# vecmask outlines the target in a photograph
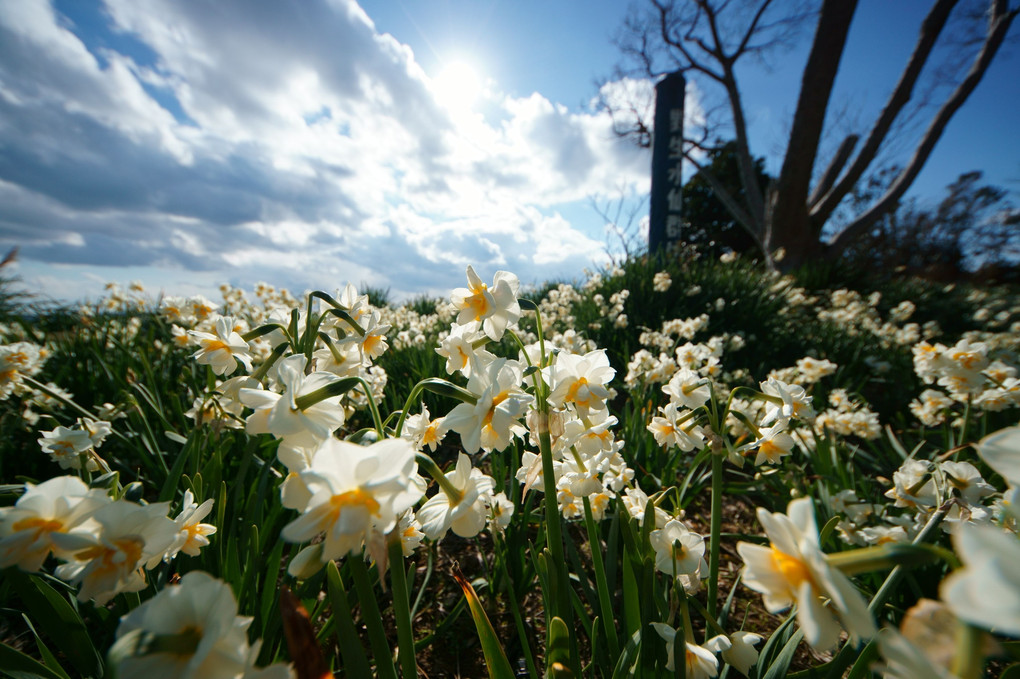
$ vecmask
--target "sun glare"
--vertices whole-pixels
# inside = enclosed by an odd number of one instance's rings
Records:
[[[432,82],[432,87],[438,101],[443,105],[453,110],[464,109],[470,109],[480,94],[483,82],[474,67],[463,61],[454,61],[446,64]]]

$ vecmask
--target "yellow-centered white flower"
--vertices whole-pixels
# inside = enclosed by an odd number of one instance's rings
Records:
[[[178,531],[175,543],[168,553],[168,557],[173,557],[178,552],[182,552],[190,556],[198,556],[202,547],[209,545],[208,536],[213,534],[218,530],[214,525],[200,522],[212,511],[214,499],[207,499],[200,505],[195,503],[193,494],[190,490],[186,490],[183,498],[181,511],[174,521]]]
[[[520,422],[533,398],[521,388],[523,369],[517,361],[500,358],[490,363],[483,371],[473,374],[467,385],[468,390],[479,395],[475,404],[463,403],[456,406],[444,419],[444,428],[460,433],[464,449],[470,453],[476,453],[480,448],[486,451],[501,450],[508,446],[512,435],[522,436],[527,431]]]
[[[329,437],[316,451],[309,467],[298,473],[310,495],[301,516],[284,527],[281,537],[291,542],[305,542],[324,534],[321,562],[337,559],[360,550],[370,531],[386,534],[393,529],[399,516],[421,498],[422,489],[417,480],[417,468],[414,445],[405,439],[387,439],[365,447]]]
[[[657,570],[671,576],[707,574],[708,568],[704,558],[705,544],[702,536],[689,530],[686,525],[676,519],[671,519],[660,529],[653,530],[648,537],[655,552],[655,566]]]
[[[731,644],[725,635],[717,635],[706,642],[704,646],[700,646],[688,641],[685,645],[686,654],[685,661],[686,668],[685,675],[688,679],[709,679],[718,675],[718,661],[714,654],[729,648]],[[674,671],[675,667],[674,649],[677,630],[664,623],[651,623],[658,634],[666,641],[667,651],[667,670]]]
[[[451,301],[458,312],[457,323],[462,325],[474,321],[480,322],[486,335],[495,341],[500,340],[506,329],[517,322],[521,314],[517,296],[519,288],[519,279],[514,274],[503,271],[496,272],[491,288],[479,278],[472,267],[468,265],[467,270],[468,288],[456,288],[451,295]]]
[[[83,602],[92,598],[101,606],[119,593],[139,591],[145,588],[146,582],[143,568],[151,559],[158,561],[173,543],[177,532],[176,524],[167,517],[168,503],[141,505],[122,500],[101,506],[92,516],[98,530],[94,534],[81,529],[67,533],[53,533],[51,538],[58,548],[74,552],[73,560],[56,568],[55,575],[64,580],[82,585],[77,598]]]
[[[767,547],[741,541],[736,547],[745,564],[743,575],[744,584],[762,594],[765,608],[775,614],[797,603],[797,620],[808,642],[813,648],[821,650],[832,648],[838,642],[841,625],[850,635],[853,644],[876,633],[875,624],[860,593],[843,573],[828,564],[820,548],[812,501],[808,498],[798,498],[789,503],[787,514],[775,513],[759,508],[756,514],[772,544]]]
[[[306,363],[305,356],[299,354],[286,357],[278,363],[277,376],[284,390],[282,395],[270,390],[246,388],[240,388],[238,393],[240,402],[256,411],[246,419],[248,433],[270,433],[292,446],[311,448],[330,437],[333,431],[343,424],[345,415],[340,402],[341,396],[331,396],[303,409],[297,406],[297,399],[338,381],[339,377],[330,373],[316,372],[306,376],[304,370]]]
[[[185,574],[178,584],[169,586],[122,618],[117,631],[117,639],[112,654],[119,676],[153,679],[235,679],[254,676],[257,671],[252,662],[258,650],[258,642],[252,647],[248,641],[248,629],[252,619],[237,615],[237,604],[230,586],[202,571],[195,571]],[[274,665],[261,671],[272,671],[268,676],[288,677],[287,667]]]
[[[216,374],[225,375],[234,372],[238,361],[242,363],[249,372],[252,368],[250,349],[247,343],[235,329],[236,322],[233,317],[223,316],[216,320],[213,333],[191,330],[188,334],[192,341],[201,347],[193,356],[199,364],[209,364]]]
[[[0,569],[15,565],[23,570],[33,572],[38,571],[51,551],[59,558],[66,559],[72,558],[70,553],[55,546],[52,539],[53,534],[66,533],[81,526],[100,507],[112,501],[104,491],[91,489],[76,476],[59,476],[37,485],[26,483],[24,493],[12,507],[0,508]]]
[[[469,457],[461,452],[454,470],[444,475],[460,496],[452,497],[441,487],[439,492],[427,500],[416,513],[416,517],[421,523],[424,534],[432,540],[441,539],[449,529],[461,537],[472,537],[480,532],[485,526],[489,513],[494,480],[477,469],[473,468]]]
[[[766,462],[776,465],[780,464],[782,457],[790,453],[795,443],[793,438],[785,432],[785,427],[781,422],[761,431],[761,437],[753,444],[758,448],[754,464],[758,466]]]
[[[563,352],[557,355],[555,363],[542,370],[550,386],[549,403],[558,408],[572,406],[580,417],[586,418],[590,411],[601,411],[606,409],[606,401],[611,394],[606,386],[615,376],[615,369],[610,366],[608,356],[603,348],[580,355]]]
[[[662,416],[655,416],[647,426],[647,430],[651,432],[659,445],[668,448],[675,445],[682,451],[690,451],[701,447],[705,440],[703,430],[695,424],[696,420],[688,416],[691,411],[679,412],[677,403],[671,402],[660,409]],[[680,420],[686,417],[686,422]]]

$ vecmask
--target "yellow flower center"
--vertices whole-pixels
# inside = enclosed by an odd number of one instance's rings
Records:
[[[364,351],[371,354],[379,342],[383,338],[379,335],[370,334],[365,337],[363,344]]]
[[[775,444],[770,440],[765,440],[759,445],[759,450],[769,462],[778,462],[780,458],[786,451]]]
[[[184,529],[188,536],[187,541],[191,542],[196,536],[205,534],[201,523],[196,523],[185,525]]]
[[[473,294],[465,300],[467,307],[471,309],[474,313],[474,320],[479,321],[490,312],[490,306],[486,296],[487,286],[483,283],[480,288],[472,289]]]
[[[775,567],[782,575],[787,582],[791,585],[791,589],[795,590],[799,588],[805,581],[813,583],[813,579],[809,569],[805,563],[801,560],[772,547],[772,556]]]
[[[229,346],[224,342],[218,339],[211,340],[203,340],[202,343],[204,349],[208,352],[212,352],[220,350],[227,350],[229,353]]]
[[[74,442],[67,440],[57,440],[52,445],[53,454],[58,457],[70,455],[76,452]]]
[[[344,508],[361,507],[365,508],[369,513],[374,515],[379,513],[380,506],[373,496],[360,488],[355,489],[333,496],[329,500],[331,507],[331,517],[335,522]]]
[[[963,367],[970,370],[981,361],[981,357],[979,354],[966,352],[961,352],[954,355],[953,358]]]
[[[111,541],[116,548],[110,548],[100,544],[84,550],[74,556],[79,560],[98,560],[99,564],[96,568],[96,572],[103,574],[121,570],[133,570],[138,567],[141,560],[144,541],[139,538],[125,537]]]
[[[587,388],[588,383],[585,377],[581,377],[570,386],[565,399],[568,402],[573,402],[581,406],[586,406],[590,403],[591,392]],[[579,390],[581,394],[580,400],[578,397]]]
[[[483,419],[483,427],[486,426],[491,427],[492,420],[494,416],[495,410],[499,404],[506,400],[509,396],[509,391],[504,390],[495,396],[493,398],[491,406]]]
[[[438,435],[438,422],[433,422],[428,425],[422,437],[422,445],[438,444],[439,440]]]
[[[63,523],[53,519],[46,519],[38,517],[31,517],[15,522],[11,527],[13,532],[19,532],[25,530],[34,530],[37,537],[44,533],[59,531],[63,528]]]

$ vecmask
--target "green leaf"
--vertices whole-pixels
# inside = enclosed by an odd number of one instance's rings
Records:
[[[24,654],[0,642],[0,665],[3,669],[4,674],[15,679],[65,679],[62,675]]]
[[[559,617],[554,617],[551,621],[549,631],[549,646],[547,650],[547,668],[546,675],[547,679],[572,679],[575,675],[569,670],[570,656],[570,633],[565,622]]]
[[[23,619],[31,631],[34,637],[42,659],[44,664],[55,671],[66,679],[70,679],[69,675],[65,672],[57,659],[45,643],[36,630],[28,616],[23,614]]]
[[[32,613],[32,620],[52,643],[58,649],[66,656],[77,672],[84,676],[101,676],[103,664],[101,657],[93,645],[85,625],[76,609],[70,604],[66,598],[44,581],[36,577],[29,577],[25,586],[18,589],[27,609]]]
[[[515,675],[496,634],[487,616],[475,591],[471,585],[459,571],[456,567],[452,574],[463,591],[476,627],[482,647],[490,679],[514,679]],[[558,618],[554,618],[554,627]],[[567,653],[569,661],[569,650]]]
[[[804,636],[802,630],[798,630],[787,642],[770,666],[763,679],[781,679],[786,677],[789,666],[792,661],[797,648]]]
[[[352,575],[361,610],[361,619],[366,627],[372,652],[377,664],[377,676],[387,679],[397,679],[397,670],[392,661],[393,655],[387,637],[375,592],[373,588],[367,565],[361,557],[354,555],[346,561]]]
[[[342,582],[336,562],[330,560],[326,565],[327,589],[333,609],[333,620],[335,624],[338,645],[340,650],[346,675],[354,677],[371,676],[370,665],[367,655],[354,625],[352,612],[348,603],[347,593]]]
[[[634,676],[634,670],[641,644],[641,630],[636,630],[627,642],[621,654],[612,674],[612,679],[623,679],[626,677]]]
[[[775,653],[776,647],[786,642],[789,638],[792,627],[796,619],[792,610],[787,618],[766,641],[759,654],[759,658],[756,666],[758,673],[758,677],[762,675],[771,662]]]
[[[477,397],[472,393],[442,378],[427,378],[417,383],[425,390],[442,396],[446,396],[464,402],[473,404],[477,402]]]
[[[879,654],[879,647],[876,640],[872,639],[863,649],[848,674],[846,679],[863,679],[871,675],[871,667],[877,659]]]
[[[173,464],[168,473],[165,481],[159,495],[159,501],[168,501],[174,499],[184,467],[191,456],[191,450],[195,443],[191,440],[197,435],[193,431],[187,443],[177,453]]]
[[[841,517],[837,515],[829,519],[819,532],[819,543],[824,544],[840,522]]]

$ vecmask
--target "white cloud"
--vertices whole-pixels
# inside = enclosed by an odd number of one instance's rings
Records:
[[[574,276],[603,253],[599,236],[565,220],[557,208],[616,190],[647,191],[648,153],[614,137],[608,116],[591,110],[570,110],[537,94],[522,98],[506,96],[489,80],[469,110],[450,112],[407,46],[379,32],[354,2],[251,3],[242,1],[108,0],[102,9],[112,35],[128,39],[139,48],[102,46],[40,0],[11,0],[0,15],[0,238],[0,246],[19,245],[37,280],[58,297],[74,298],[79,290],[63,276],[45,274],[44,267],[107,267],[159,267],[147,276],[163,284],[174,278],[166,272],[201,272],[194,278],[250,285],[261,279],[300,290],[313,286],[331,289],[350,279],[392,288],[395,294],[443,293],[460,282],[467,263],[482,269],[508,268],[527,281]]]

